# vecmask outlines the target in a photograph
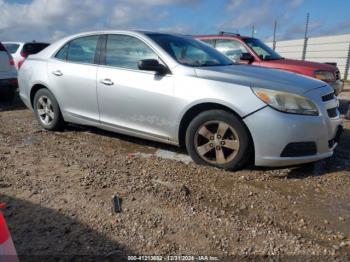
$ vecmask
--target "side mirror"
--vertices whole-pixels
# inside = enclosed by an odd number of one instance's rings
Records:
[[[250,63],[254,62],[255,59],[254,58],[250,53],[242,53],[240,57],[240,60],[244,61],[248,61]]]
[[[140,70],[157,72],[157,73],[161,75],[165,75],[170,72],[169,71],[168,68],[161,64],[160,64],[158,60],[154,59],[143,59],[145,60],[140,60],[138,63],[138,67]]]

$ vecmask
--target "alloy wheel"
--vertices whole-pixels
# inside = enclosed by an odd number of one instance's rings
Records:
[[[54,109],[53,108],[52,101],[46,96],[42,96],[38,99],[37,106],[37,112],[41,122],[45,125],[50,125],[54,119],[55,117]]]
[[[200,157],[207,162],[211,164],[217,164],[222,165],[226,164],[231,161],[236,157],[238,153],[240,148],[240,144],[237,132],[233,127],[226,123],[222,121],[208,121],[199,127],[194,137],[195,141],[195,148]]]

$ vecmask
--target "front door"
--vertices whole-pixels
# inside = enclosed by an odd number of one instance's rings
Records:
[[[97,74],[98,96],[101,123],[105,125],[126,130],[126,131],[145,136],[149,135],[163,139],[168,139],[171,133],[170,128],[172,120],[170,118],[173,102],[173,76],[169,74],[163,76],[159,75],[155,72],[144,71],[138,70],[138,61],[145,59],[160,59],[156,53],[145,43],[141,40],[133,36],[117,35],[108,35],[106,45],[104,65],[99,66]]]

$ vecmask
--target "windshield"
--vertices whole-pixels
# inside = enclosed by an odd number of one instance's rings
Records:
[[[214,66],[225,66],[233,64],[231,60],[217,51],[213,48],[204,43],[194,39],[190,37],[170,35],[168,34],[146,34],[160,46],[171,56],[178,62],[184,65],[193,67]]]
[[[12,54],[15,54],[17,51],[19,47],[19,44],[4,44],[5,47],[8,51],[9,52]]]
[[[284,58],[282,57],[272,49],[258,39],[252,38],[247,38],[249,39],[244,39],[244,41],[248,46],[252,48],[255,53],[263,60],[265,61],[274,60],[279,60]]]

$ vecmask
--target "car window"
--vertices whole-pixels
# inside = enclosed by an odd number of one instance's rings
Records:
[[[279,60],[284,58],[281,56],[268,46],[258,39],[252,38],[248,38],[244,40],[246,44],[250,46],[253,50],[262,60],[266,61],[275,60]]]
[[[7,51],[4,46],[4,45],[1,44],[1,41],[0,43],[0,52],[7,52]]]
[[[83,37],[73,40],[69,43],[67,56],[67,60],[69,61],[76,62],[93,64],[94,63],[96,48],[97,50],[97,44],[99,36],[95,35],[96,36],[91,36]],[[66,48],[64,46],[57,55],[63,56],[64,58],[64,54],[65,50],[62,49]],[[62,52],[60,55],[61,50]]]
[[[65,46],[61,48],[59,52],[57,53],[55,57],[58,59],[62,60],[66,60],[67,59],[69,44],[66,44]]]
[[[24,45],[22,49],[22,53],[24,53],[28,55],[31,55],[39,53],[41,51],[46,48],[50,44],[42,43],[28,43]]]
[[[224,54],[228,57],[235,62],[239,62],[241,57],[242,53],[249,53],[247,49],[239,42],[234,40],[224,39],[217,39],[216,44],[216,49],[223,53]]]
[[[138,39],[134,37],[123,35],[109,35],[107,39],[106,54],[106,65],[129,69],[138,69],[138,61],[145,59],[158,59],[158,55],[149,47],[145,43]]]
[[[178,45],[177,43],[171,41],[170,46],[171,49],[174,53],[176,58],[182,63],[187,64],[192,64],[194,60],[195,61],[210,61],[211,58],[207,53],[200,49],[194,46],[189,45],[187,46]]]
[[[8,51],[9,52],[12,54],[15,54],[17,51],[20,45],[18,44],[4,44],[5,47]]]
[[[201,41],[207,44],[208,44],[213,47],[215,46],[215,39],[201,39]]]
[[[149,33],[146,35],[154,41],[165,51],[178,62],[184,65],[194,67],[217,66],[225,66],[232,65],[232,61],[218,51],[204,43],[191,37],[185,36],[164,34],[158,33]]]

